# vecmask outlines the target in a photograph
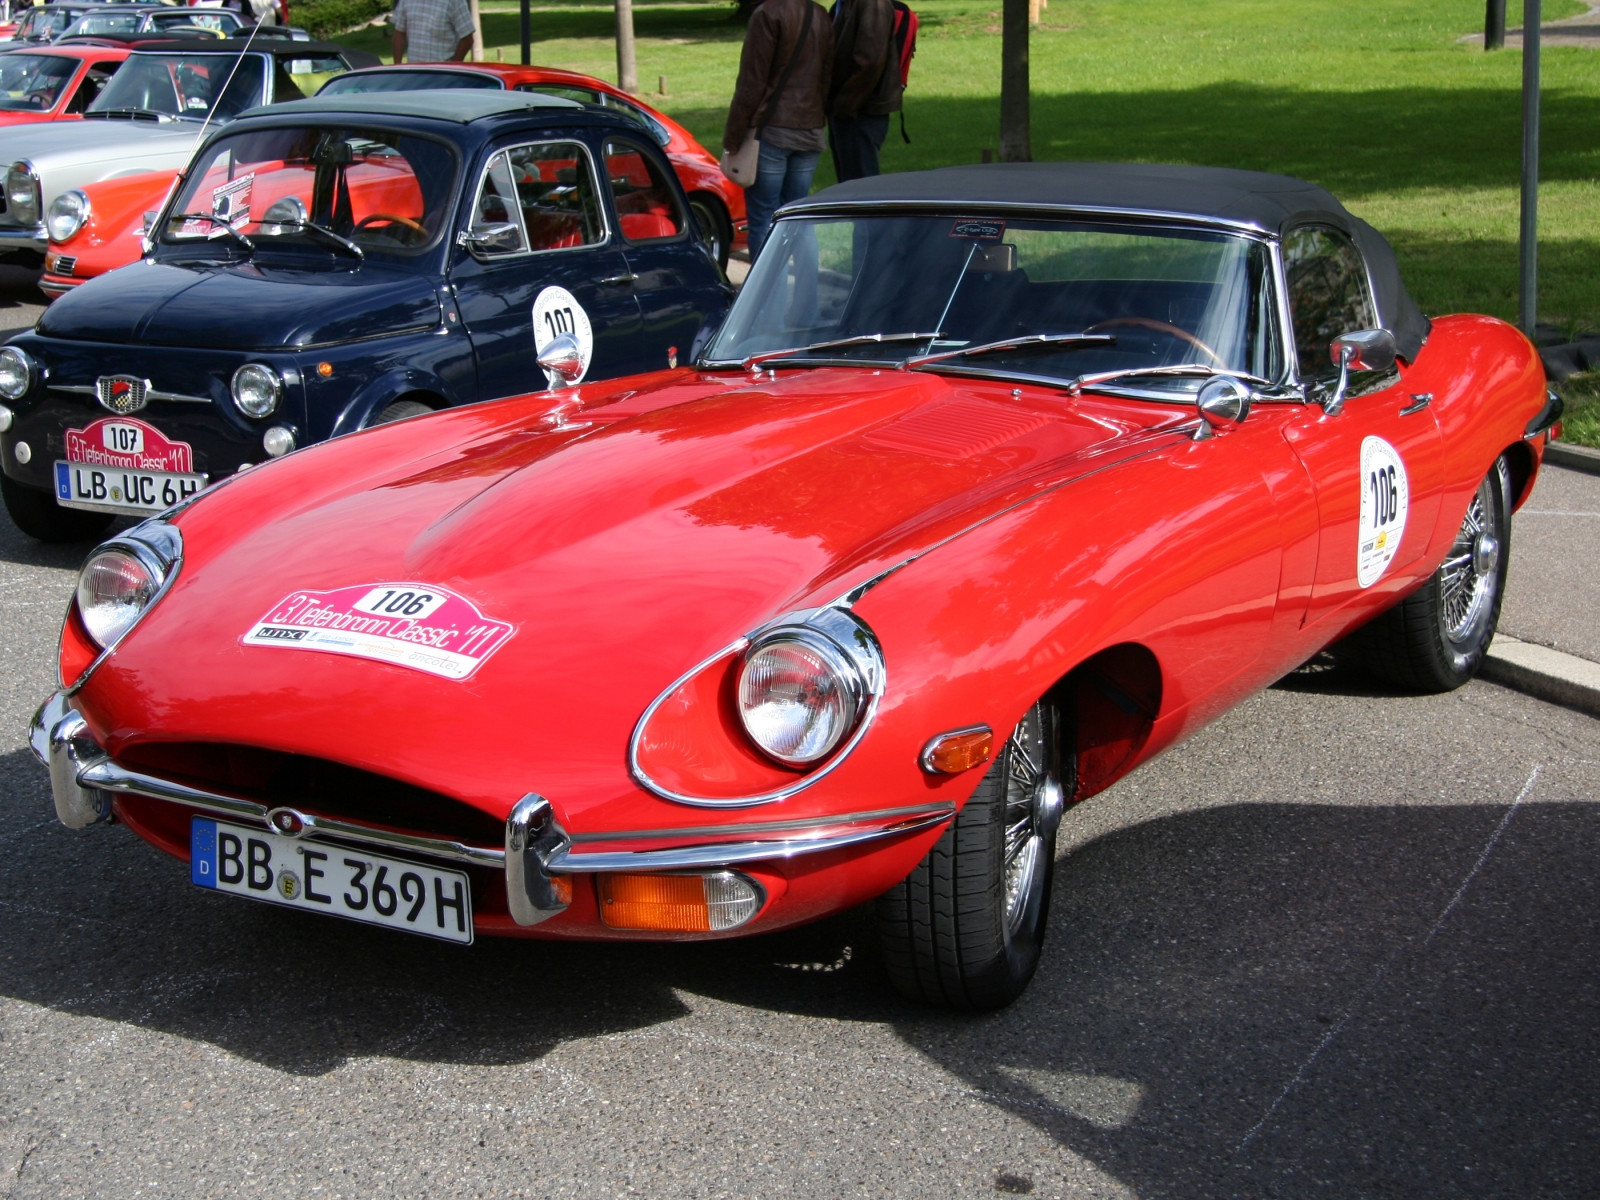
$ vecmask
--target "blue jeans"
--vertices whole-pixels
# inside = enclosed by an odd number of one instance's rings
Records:
[[[746,191],[749,251],[753,263],[770,232],[774,214],[781,205],[808,196],[820,153],[815,151],[792,151],[761,141],[757,179]]]

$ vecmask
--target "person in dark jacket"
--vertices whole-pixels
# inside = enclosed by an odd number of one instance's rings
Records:
[[[830,145],[839,182],[879,174],[879,154],[888,130],[889,114],[901,110],[903,90],[894,44],[894,12],[892,0],[838,0],[833,12],[834,44],[832,83],[827,107]]]
[[[742,50],[738,80],[726,123],[723,144],[730,153],[738,150],[749,133],[755,132],[761,145],[756,182],[746,190],[750,253],[753,261],[770,231],[773,214],[781,204],[807,196],[824,143],[825,108],[832,68],[833,34],[827,13],[811,0],[764,0],[752,15]],[[803,39],[809,9],[810,22]]]

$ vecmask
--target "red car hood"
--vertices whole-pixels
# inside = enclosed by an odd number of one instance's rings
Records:
[[[423,418],[326,443],[239,478],[178,517],[187,555],[176,585],[80,693],[91,720],[118,746],[147,738],[245,743],[336,760],[446,792],[501,816],[528,790],[549,796],[577,829],[693,821],[696,812],[652,799],[627,778],[625,743],[644,707],[686,669],[774,615],[827,600],[1062,476],[1078,473],[1151,425],[1179,422],[1186,410],[1038,393],[1022,401],[1005,385],[894,371],[816,369],[761,382],[682,371],[584,389],[584,408],[553,429],[551,393]],[[240,637],[291,592],[409,581],[449,587],[516,631],[470,678],[458,682],[367,659],[240,644]]]

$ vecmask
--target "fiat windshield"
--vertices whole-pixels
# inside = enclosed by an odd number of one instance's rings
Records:
[[[358,259],[370,253],[410,255],[436,243],[454,195],[458,161],[455,149],[441,140],[375,127],[290,126],[241,130],[213,141],[198,157],[167,214],[159,239],[162,246],[234,256],[309,247]]]
[[[1124,386],[1136,382],[1154,398],[1189,398],[1209,374],[1224,373],[1275,383],[1286,373],[1269,246],[1259,239],[1208,229],[1029,218],[947,215],[815,216],[778,221],[724,325],[705,352],[702,366],[893,364],[921,369],[1069,384],[1115,372]]]

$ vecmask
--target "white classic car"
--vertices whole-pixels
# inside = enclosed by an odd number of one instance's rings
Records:
[[[49,203],[63,192],[100,180],[142,172],[183,169],[199,142],[202,131],[253,107],[312,96],[329,78],[359,66],[377,65],[376,56],[327,43],[272,38],[253,41],[239,38],[174,43],[132,54],[78,122],[57,122],[0,129],[0,168],[5,174],[0,202],[0,263],[30,267],[41,266],[49,242],[45,219]]]

